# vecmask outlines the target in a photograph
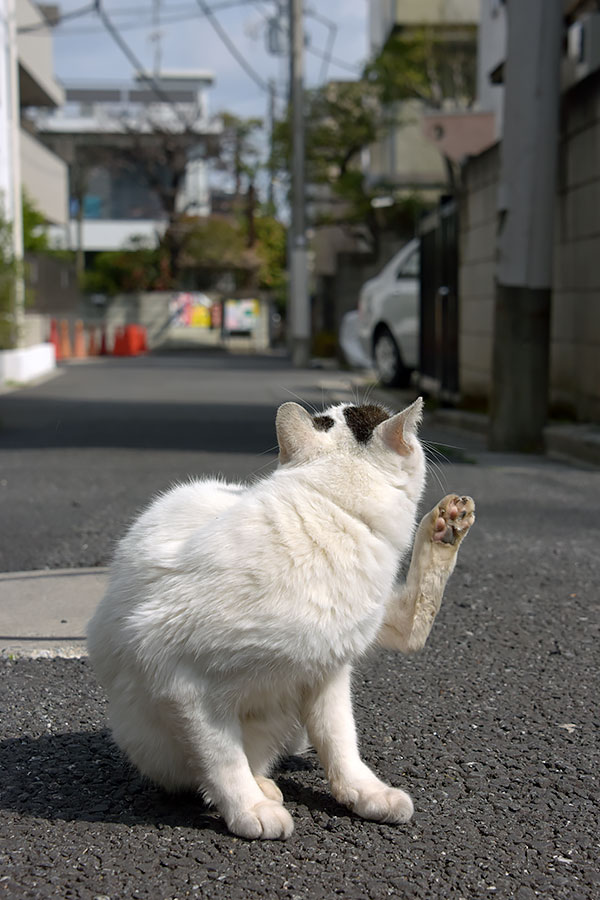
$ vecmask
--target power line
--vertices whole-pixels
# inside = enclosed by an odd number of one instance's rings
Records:
[[[17,29],[18,34],[25,33],[29,34],[45,32],[59,28],[64,22],[96,12],[96,4],[94,3],[85,7],[60,15],[55,19],[28,26],[23,26]],[[138,7],[128,7],[111,11],[111,17],[136,16],[135,21],[119,24],[120,31],[149,27],[151,21],[140,21],[139,13],[148,13],[148,9],[145,5]],[[192,6],[187,4],[179,7],[176,13],[176,6],[170,9],[171,15],[161,19],[162,24],[170,24],[197,19],[198,11]],[[250,4],[254,0],[222,0],[211,5],[211,11],[227,9],[242,5]],[[87,28],[76,28],[61,32],[61,36],[73,36],[98,34],[103,30],[92,25]]]
[[[123,39],[120,34],[107,15],[102,5],[101,0],[96,0],[95,9],[105,28],[126,57],[136,72],[139,79],[144,81],[149,85],[160,100],[168,105],[173,109],[186,131],[190,128],[190,124],[185,118],[169,96],[162,88],[156,78],[149,74],[144,68],[141,62]]]
[[[332,65],[351,72],[356,75],[362,72],[362,65],[349,63],[349,62],[332,57],[328,51],[324,51],[311,47],[309,44],[306,48],[307,52],[321,59],[325,60]]]
[[[260,89],[267,93],[269,92],[269,85],[260,75],[248,62],[231,39],[214,14],[212,10],[204,0],[196,0],[199,7],[229,52],[248,75]]]

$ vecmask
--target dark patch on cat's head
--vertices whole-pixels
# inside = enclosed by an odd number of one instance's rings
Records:
[[[362,444],[366,444],[370,439],[375,428],[380,424],[390,418],[389,413],[383,408],[374,404],[359,406],[351,406],[344,408],[344,415],[346,423],[357,441]]]
[[[327,431],[334,426],[334,420],[330,416],[322,415],[314,416],[312,420],[314,428],[321,431]]]

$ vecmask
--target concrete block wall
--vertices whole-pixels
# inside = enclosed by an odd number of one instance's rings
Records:
[[[582,420],[600,421],[600,75],[595,74],[568,92],[563,99],[563,130],[561,140],[555,230],[555,263],[552,320],[551,377],[552,402],[555,407]]]
[[[574,416],[577,420],[600,422],[600,74],[596,74],[575,87],[563,97],[562,127],[555,215],[555,242],[551,332],[550,404],[554,412]],[[488,399],[491,381],[495,277],[496,209],[499,168],[499,144],[467,162],[464,171],[464,188],[460,203],[460,266],[459,270],[460,316],[459,357],[461,394],[466,399]]]
[[[459,298],[459,383],[462,396],[467,400],[487,400],[491,380],[495,261],[497,189],[499,165],[498,144],[470,161],[465,170],[466,185],[460,199],[459,212]]]

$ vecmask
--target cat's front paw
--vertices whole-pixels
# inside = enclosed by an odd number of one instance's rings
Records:
[[[272,800],[265,800],[248,809],[233,816],[227,823],[230,831],[240,837],[251,840],[258,839],[287,839],[292,833],[294,828],[293,821],[290,815],[280,802]]]
[[[414,807],[411,797],[402,790],[390,787],[381,782],[372,785],[356,787],[344,792],[346,796],[342,799],[354,812],[363,818],[370,820],[399,824],[408,822],[413,815]]]
[[[264,776],[255,775],[255,780],[265,796],[269,799],[278,802],[282,804],[284,799],[281,791],[278,787],[274,780]]]
[[[468,532],[475,520],[475,504],[472,498],[468,496],[460,496],[451,493],[443,499],[431,513],[433,528],[432,538],[433,542],[457,547]]]

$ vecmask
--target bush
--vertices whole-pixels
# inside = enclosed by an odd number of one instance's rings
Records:
[[[0,349],[9,349],[15,346],[17,337],[15,324],[14,309],[15,288],[17,269],[13,256],[12,239],[12,230],[10,224],[0,215]]]

